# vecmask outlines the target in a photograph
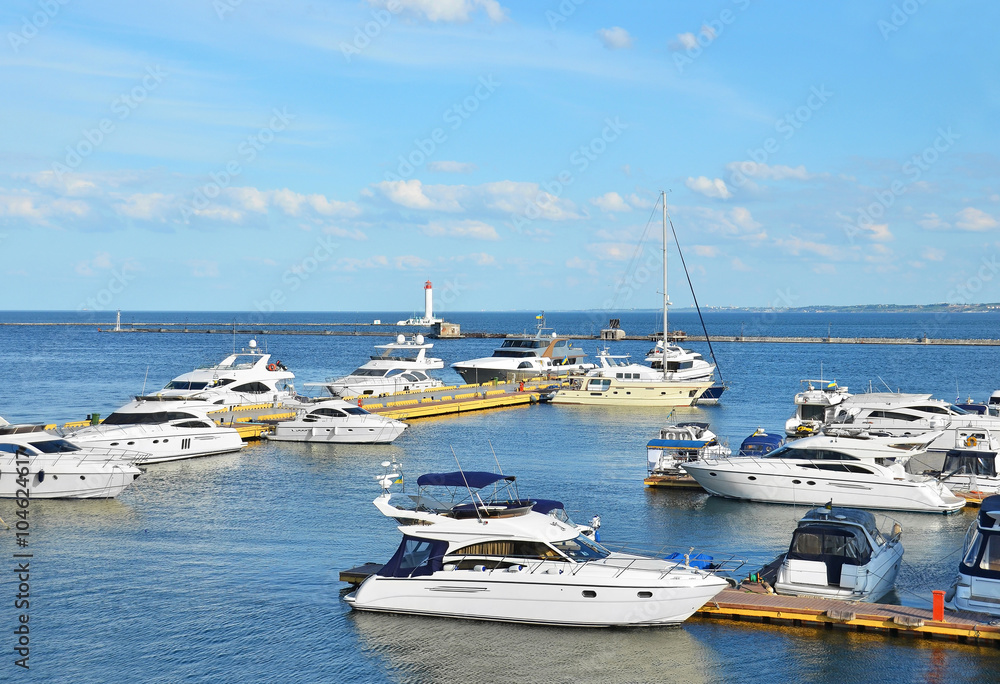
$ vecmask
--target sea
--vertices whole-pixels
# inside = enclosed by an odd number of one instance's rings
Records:
[[[398,461],[408,488],[425,472],[496,469],[516,475],[521,495],[562,500],[573,519],[584,522],[600,514],[602,540],[743,560],[748,574],[783,552],[805,507],[747,503],[691,492],[644,488],[646,442],[669,420],[704,420],[734,448],[757,428],[781,432],[804,378],[831,380],[857,391],[888,389],[983,401],[1000,386],[1000,346],[714,343],[712,347],[728,389],[720,406],[674,410],[538,405],[419,420],[391,445],[305,445],[259,442],[238,453],[151,466],[116,500],[30,502],[30,606],[18,609],[17,530],[0,530],[0,681],[77,682],[574,682],[996,682],[1000,668],[1000,648],[864,633],[693,619],[676,628],[573,629],[360,613],[348,609],[338,572],[362,563],[387,561],[399,542],[399,531],[373,507],[382,461]],[[0,325],[0,415],[12,422],[60,423],[111,412],[137,394],[154,392],[173,377],[248,345],[250,334],[109,332],[115,312],[0,312],[0,323],[78,323],[82,325]],[[999,339],[1000,314],[810,314],[706,311],[705,322],[711,335]],[[949,588],[974,509],[951,515],[891,513],[902,526],[905,558],[890,602],[929,607],[933,590]],[[254,334],[258,345],[295,372],[297,386],[349,373],[390,337],[266,333]],[[409,318],[409,312],[274,313],[262,319],[243,312],[122,312],[123,327],[171,322],[248,329],[261,322],[286,324],[285,330],[324,330],[301,323],[368,323]],[[594,334],[614,316],[629,335],[651,334],[662,324],[656,312],[545,312],[546,324],[563,334]],[[448,312],[465,332],[533,332],[538,312],[516,312]],[[439,378],[461,382],[447,364],[491,354],[497,339],[435,340],[433,352],[447,363]],[[29,670],[16,664],[21,614],[29,615]],[[670,315],[670,327],[699,335],[702,326],[694,312]],[[645,357],[650,341],[607,342],[612,352]],[[0,500],[0,517],[13,526],[19,509],[12,500]],[[576,341],[591,356],[604,344]],[[708,356],[708,344],[686,344]]]

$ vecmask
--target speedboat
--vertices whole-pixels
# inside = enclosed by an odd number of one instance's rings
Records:
[[[649,486],[664,486],[688,483],[698,488],[698,485],[681,469],[683,464],[706,458],[723,458],[731,455],[731,449],[718,441],[716,434],[710,430],[708,423],[692,422],[686,422],[668,425],[660,429],[658,437],[647,442],[647,477],[644,482]]]
[[[794,396],[794,401],[796,408],[795,414],[786,421],[785,431],[787,436],[796,438],[806,436],[820,432],[825,423],[833,416],[826,411],[831,407],[835,407],[851,396],[846,386],[839,386],[836,381],[806,379],[801,381],[805,388]]]
[[[880,532],[873,514],[859,509],[828,506],[811,510],[802,518],[793,534],[788,552],[782,557],[774,587],[776,593],[781,594],[870,602],[876,602],[892,589],[901,564],[904,551],[901,541],[902,528],[896,522],[889,537]]]
[[[9,425],[4,421],[0,434],[0,498],[115,498],[143,472],[134,463],[144,455],[133,451],[76,445],[59,436],[44,431],[44,427],[39,425]]]
[[[433,343],[425,343],[423,335],[416,335],[408,339],[403,335],[398,335],[394,343],[375,346],[381,352],[371,356],[370,360],[346,376],[321,383],[306,383],[306,386],[322,386],[334,397],[390,394],[400,392],[431,389],[442,386],[443,382],[428,375],[426,371],[444,368],[443,359],[426,356],[427,351],[433,347]]]
[[[682,467],[709,493],[724,497],[772,503],[818,505],[830,501],[839,506],[903,511],[952,513],[965,506],[965,499],[956,496],[935,478],[908,473],[904,468],[905,461],[923,454],[927,444],[937,438],[938,432],[909,438],[879,437],[868,435],[842,436],[818,435],[792,441],[760,458],[709,459],[686,464]]]
[[[390,443],[408,427],[404,422],[370,413],[361,407],[339,399],[328,399],[311,402],[304,408],[298,408],[294,419],[277,423],[272,434],[267,435],[268,440],[326,443]]]
[[[574,379],[569,387],[560,388],[551,395],[551,403],[564,404],[640,406],[660,406],[664,407],[691,406],[714,384],[711,380],[699,381],[689,381],[674,379],[668,372],[630,361],[629,355],[612,355],[605,349],[597,354],[598,367],[587,372],[583,377]]]
[[[544,376],[557,376],[592,369],[595,365],[584,362],[585,352],[575,347],[569,339],[558,337],[554,332],[549,335],[545,334],[544,320],[541,316],[535,335],[517,335],[507,336],[491,356],[455,363],[451,366],[467,384],[480,384],[492,382],[516,382]]]
[[[474,501],[442,512],[398,509],[391,505],[385,491],[374,503],[388,517],[404,521],[398,528],[404,537],[392,558],[344,599],[355,610],[564,626],[602,627],[675,625],[681,623],[729,584],[711,570],[700,569],[683,558],[672,560],[611,551],[570,525],[533,509],[530,499]],[[478,478],[479,474],[507,480],[513,476],[461,472],[424,475],[443,485],[463,489],[489,483]]]
[[[165,385],[163,389],[156,393],[154,397],[180,398],[227,406],[258,403],[277,403],[291,399],[295,394],[293,383],[294,375],[278,360],[272,362],[270,354],[259,351],[256,340],[251,339],[247,348],[228,356],[219,363],[204,366],[178,376]]]
[[[67,438],[80,445],[134,449],[146,452],[141,464],[158,463],[237,451],[243,448],[244,443],[237,429],[217,425],[205,412],[213,407],[202,402],[171,398],[140,398],[116,410],[99,424],[87,426],[66,432]]]
[[[950,608],[1000,615],[1000,496],[994,495],[983,500],[976,520],[969,528],[965,541],[963,556],[958,568],[959,574],[955,583],[946,594],[945,601]]]

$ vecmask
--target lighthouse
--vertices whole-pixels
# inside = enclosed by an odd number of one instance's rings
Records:
[[[424,318],[428,321],[433,321],[432,284],[429,280],[425,282],[424,290],[425,292],[425,309]]]

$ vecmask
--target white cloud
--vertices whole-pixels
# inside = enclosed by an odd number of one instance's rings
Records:
[[[835,265],[830,263],[819,263],[814,265],[811,270],[815,273],[823,275],[834,275],[837,273],[837,269]]]
[[[971,207],[967,207],[957,213],[958,220],[955,223],[955,227],[962,230],[979,232],[989,230],[997,227],[998,223],[996,219],[990,215],[978,209]]]
[[[731,268],[736,271],[747,272],[752,271],[752,268],[747,265],[738,257],[734,257],[730,262]]]
[[[449,257],[449,260],[460,263],[470,260],[479,266],[494,265],[496,260],[492,255],[484,252]]]
[[[99,191],[98,185],[81,174],[75,173],[65,173],[57,174],[53,171],[43,171],[24,175],[27,179],[39,187],[53,189],[61,194],[73,196],[83,196],[95,194]]]
[[[836,257],[838,253],[837,248],[828,244],[811,241],[803,240],[796,236],[793,236],[787,239],[777,237],[774,241],[775,246],[794,256],[799,256],[803,253],[812,253],[826,257]]]
[[[732,236],[746,240],[763,240],[767,238],[767,233],[761,229],[761,224],[754,219],[749,209],[742,207],[735,207],[730,210],[719,210],[700,207],[682,208],[677,211],[678,215],[682,215],[684,222],[693,224],[698,229],[712,233]]]
[[[607,212],[618,212],[631,211],[631,208],[617,192],[608,192],[601,196],[590,199],[590,203]]]
[[[383,181],[374,185],[391,203],[411,209],[432,210],[450,212],[462,211],[463,207],[457,200],[456,195],[467,186],[424,186],[419,179],[394,181]]]
[[[470,20],[470,16],[479,9],[482,9],[493,23],[504,22],[507,18],[507,10],[500,5],[496,0],[367,0],[371,6],[388,9],[393,12],[398,12],[402,11],[425,18],[432,22],[466,22]]]
[[[208,260],[190,260],[186,262],[190,269],[191,276],[197,278],[216,278],[220,276],[217,262]]]
[[[335,226],[325,226],[322,230],[323,234],[328,234],[348,239],[359,241],[364,241],[368,239],[365,233],[358,229],[351,230]]]
[[[944,221],[935,213],[923,214],[923,218],[917,221],[918,225],[928,230],[947,230],[951,225]]]
[[[414,255],[394,256],[392,261],[394,266],[397,270],[420,269],[425,269],[431,266],[431,263],[427,260],[421,257]]]
[[[926,247],[921,254],[922,258],[929,261],[943,261],[946,255],[944,250],[932,247]]]
[[[632,39],[628,31],[621,27],[616,26],[605,29],[600,29],[597,33],[606,49],[620,49],[632,47]]]
[[[345,272],[353,272],[364,269],[385,268],[390,264],[388,258],[382,255],[376,255],[365,259],[349,258],[343,258],[339,259],[332,265],[331,270]]]
[[[677,34],[676,39],[669,44],[670,49],[674,51],[679,51],[692,49],[698,46],[698,41],[696,35],[690,31],[686,33]]]
[[[704,245],[693,245],[692,250],[696,255],[709,258],[718,256],[719,252],[718,248],[714,246]]]
[[[498,240],[499,236],[493,226],[479,220],[460,220],[443,222],[432,221],[423,227],[424,234],[431,236],[465,237],[488,240]]]
[[[122,202],[113,205],[114,212],[131,219],[152,220],[157,219],[163,222],[168,211],[174,204],[173,196],[160,193],[136,193],[121,198]]]
[[[640,197],[637,193],[632,193],[626,197],[627,202],[633,207],[639,209],[648,209],[654,207],[654,202],[650,200]]]
[[[873,233],[869,236],[872,240],[881,242],[894,240],[894,236],[889,229],[888,224],[874,224],[862,226],[863,229]]]
[[[803,165],[792,167],[784,165],[771,165],[749,161],[727,163],[726,167],[733,177],[742,177],[766,180],[783,180],[787,179],[802,180],[808,180],[814,178],[816,174],[810,174]]]
[[[471,173],[477,170],[477,165],[473,163],[469,163],[454,161],[433,161],[428,163],[428,169],[433,172],[456,173]]]
[[[685,183],[688,188],[705,196],[715,198],[727,199],[732,196],[724,181],[718,178],[714,179],[710,179],[704,176],[696,178],[690,176]]]
[[[623,261],[631,259],[635,253],[637,248],[635,244],[623,243],[593,243],[585,245],[585,248],[598,259],[606,261]]]

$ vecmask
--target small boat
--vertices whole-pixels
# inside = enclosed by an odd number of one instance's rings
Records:
[[[272,362],[270,354],[259,351],[256,340],[251,339],[247,348],[226,357],[220,363],[204,366],[178,376],[165,385],[154,397],[180,398],[227,406],[252,403],[279,402],[288,400],[296,395],[292,382],[294,375],[278,360]]]
[[[322,386],[334,397],[390,394],[400,392],[432,389],[444,385],[441,380],[430,377],[426,371],[444,368],[443,359],[426,356],[434,344],[425,342],[423,335],[415,335],[408,339],[403,335],[398,335],[394,343],[375,346],[379,353],[371,356],[370,360],[346,376],[321,383],[306,383],[305,386]]]
[[[709,493],[724,497],[771,503],[820,505],[830,500],[840,506],[902,511],[952,513],[965,506],[965,499],[956,496],[934,477],[909,474],[904,468],[907,461],[925,455],[927,446],[941,434],[937,432],[911,437],[888,437],[865,434],[846,436],[816,435],[792,441],[762,457],[711,459],[684,464],[684,469]]]
[[[355,610],[560,626],[594,627],[679,625],[729,584],[712,571],[696,567],[683,557],[674,560],[610,551],[569,524],[532,509],[533,502],[515,493],[509,498],[484,500],[476,494],[469,503],[450,506],[417,495],[409,498],[410,509],[400,509],[390,503],[387,490],[374,501],[377,508],[387,516],[401,522],[402,541],[392,558],[344,599]],[[513,485],[514,476],[462,471],[422,475],[417,481],[469,492],[503,482]],[[395,482],[396,472],[380,478],[384,487]]]
[[[65,436],[78,445],[137,450],[145,453],[140,463],[144,465],[238,451],[245,445],[237,429],[217,425],[205,412],[213,407],[197,401],[184,400],[180,398],[161,398],[154,397],[136,400],[118,409],[98,424],[66,431]]]
[[[296,418],[276,423],[273,433],[267,434],[268,440],[322,443],[390,443],[408,427],[404,422],[370,413],[361,407],[339,399],[328,399],[308,403],[306,408],[298,408]]]
[[[901,541],[902,527],[895,522],[889,535],[879,531],[874,515],[864,510],[827,506],[810,510],[800,521],[793,534],[788,552],[781,557],[774,586],[776,593],[868,602],[876,602],[892,589],[901,564],[904,551]]]
[[[779,448],[785,444],[785,440],[783,436],[776,433],[770,433],[759,429],[742,441],[738,452],[738,456],[762,457]]]
[[[575,347],[569,339],[558,337],[555,333],[547,334],[543,315],[539,316],[536,335],[508,335],[491,356],[454,363],[450,366],[469,384],[480,384],[492,382],[517,382],[545,376],[564,376],[572,372],[586,371],[594,368],[594,364],[584,362],[585,352]]]
[[[705,458],[723,458],[731,455],[731,449],[718,441],[716,434],[709,429],[709,424],[698,422],[686,422],[668,425],[660,429],[659,436],[647,442],[647,476],[643,482],[648,486],[664,486],[694,488],[701,488],[695,480],[683,470],[682,465]]]
[[[39,425],[12,425],[4,421],[0,434],[0,498],[115,498],[143,472],[134,463],[144,455],[133,451],[78,446],[59,436],[44,431],[44,427]],[[26,468],[26,475],[19,476],[22,468]],[[18,492],[27,492],[23,497]]]
[[[972,611],[1000,616],[1000,496],[994,495],[984,499],[976,519],[969,528],[965,541],[963,555],[958,568],[959,575],[955,583],[945,595],[945,604],[954,609]]]

